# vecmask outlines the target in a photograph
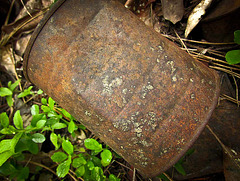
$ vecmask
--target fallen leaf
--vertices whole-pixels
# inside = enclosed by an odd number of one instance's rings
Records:
[[[174,24],[175,24],[182,19],[184,13],[184,9],[183,0],[161,0],[162,3],[163,13],[164,18],[170,21]]]
[[[202,0],[193,10],[189,16],[188,18],[187,25],[185,31],[185,36],[186,38],[193,29],[199,22],[200,21],[202,16],[204,15],[206,10],[210,5],[212,1],[213,0]]]
[[[2,34],[3,34],[0,45],[2,46],[6,45],[10,38],[15,37],[15,38],[19,36],[24,32],[26,31],[33,30],[37,25],[43,17],[47,10],[45,8],[44,10],[32,13],[32,17],[31,17],[28,15],[20,19],[19,19],[12,23],[4,26],[2,28]]]
[[[42,0],[42,4],[44,8],[48,8],[50,5],[54,3],[54,0]]]
[[[14,66],[15,61],[13,55],[13,51],[11,46],[10,44],[4,47],[1,47],[0,52],[0,64],[10,75],[14,75],[15,78],[15,64]]]
[[[32,13],[40,10],[44,8],[43,7],[41,0],[28,0],[25,4],[22,4],[23,3],[25,2],[21,1],[23,2],[20,4],[24,5],[24,6],[19,13],[15,20],[15,21],[24,17],[28,15],[31,16],[32,16]]]
[[[15,47],[14,49],[19,56],[23,56],[24,53],[26,49],[28,43],[31,37],[31,34],[27,34],[29,35],[23,36],[15,42]]]

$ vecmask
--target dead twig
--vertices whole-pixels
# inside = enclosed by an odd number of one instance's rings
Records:
[[[7,15],[6,19],[4,23],[4,25],[7,25],[10,17],[10,15],[12,11],[13,6],[15,2],[15,0],[13,0],[11,3],[10,8]]]
[[[163,171],[163,175],[168,178],[169,181],[173,181],[173,180],[169,175],[164,172]]]
[[[225,99],[229,101],[239,105],[240,103],[240,101],[235,99],[236,98],[233,98],[225,94],[221,94],[221,98]]]
[[[125,4],[126,9],[127,8],[131,6],[131,4],[135,1],[133,0],[127,0]]]
[[[238,89],[238,85],[236,80],[234,76],[232,76],[236,87],[236,99],[238,107],[239,107],[239,102]]]
[[[187,47],[181,38],[178,34],[174,28],[174,31],[176,35],[180,41],[182,45],[186,50],[188,53],[188,54],[192,55],[191,54],[188,49]]]
[[[238,73],[234,72],[233,72],[230,70],[223,68],[215,66],[208,66],[211,68],[222,71],[223,72],[227,73],[231,75],[233,75],[238,78],[240,78],[240,75]]]
[[[30,22],[35,19],[39,17],[40,16],[44,15],[49,9],[50,8],[47,8],[43,10],[38,13],[34,16],[29,19],[21,24],[10,33],[6,35],[4,35],[0,41],[0,47],[3,46],[5,46],[10,39],[12,37],[13,37],[14,34]]]
[[[229,148],[226,147],[218,137],[213,131],[210,127],[209,125],[206,126],[208,129],[216,139],[223,149],[226,154],[230,157],[239,169],[240,169],[240,165],[239,164],[234,158],[234,157],[231,152]]]
[[[184,38],[180,38],[184,41],[200,44],[211,45],[232,45],[237,44],[233,42],[227,43],[220,43],[210,42],[202,41],[192,40]],[[161,35],[163,36],[170,39],[174,40],[178,40],[178,38],[170,35],[162,34]]]
[[[49,171],[55,175],[57,176],[56,172],[55,172],[50,168],[46,166],[36,162],[27,160],[24,160],[20,162],[27,162],[27,163],[35,165],[43,168]]]
[[[20,0],[24,8],[29,16],[32,17],[31,13],[30,13],[22,0]]]

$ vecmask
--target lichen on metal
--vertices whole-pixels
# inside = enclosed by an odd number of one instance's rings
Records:
[[[219,78],[217,73],[194,59],[184,51],[152,29],[146,26],[132,13],[118,2],[113,0],[59,0],[48,13],[34,33],[27,48],[24,60],[24,68],[25,76],[54,99],[77,119],[138,170],[144,177],[153,177],[171,167],[187,150],[197,138],[209,119],[216,105],[219,93]]]

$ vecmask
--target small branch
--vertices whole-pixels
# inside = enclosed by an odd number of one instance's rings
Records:
[[[221,146],[226,154],[230,157],[239,169],[240,169],[240,165],[238,163],[234,158],[231,152],[222,142],[218,137],[209,126],[210,125],[206,125],[206,126],[208,129],[213,135]]]
[[[167,177],[169,181],[173,181],[173,180],[172,177],[171,179],[169,175],[164,172],[163,171],[163,175]]]
[[[133,172],[133,176],[132,181],[135,181],[136,179],[136,169],[134,167]]]
[[[8,12],[4,25],[7,25],[10,17],[10,15],[12,11],[13,6],[15,2],[15,0],[12,0],[9,11]]]
[[[238,107],[239,107],[239,97],[238,93],[239,93],[238,89],[238,85],[236,80],[234,76],[232,75],[236,88],[236,99]]]
[[[181,39],[184,41],[188,41],[189,42],[201,44],[212,45],[232,45],[237,44],[233,42],[227,43],[221,43],[207,42],[203,41],[191,40],[184,38]],[[167,38],[176,40],[179,39],[175,37],[170,35],[162,34],[161,35]]]
[[[240,75],[239,74],[226,69],[220,67],[212,66],[208,66],[211,68],[222,71],[223,72],[225,72],[234,76],[238,78],[240,78]]]
[[[57,175],[53,170],[46,166],[36,162],[27,160],[22,161],[20,162],[26,162],[34,165],[39,166],[49,171],[58,177]]]
[[[188,53],[189,54],[191,54],[188,49],[187,47],[180,36],[178,34],[174,28],[174,31],[176,35],[180,41],[182,45],[186,50]]]
[[[30,13],[25,5],[22,0],[20,0],[24,8],[29,16],[32,17],[31,13]]]
[[[127,0],[124,6],[127,8],[131,6],[131,4],[135,1],[133,0]]]
[[[124,167],[132,171],[134,171],[132,169],[121,163],[115,160],[115,162]]]
[[[75,173],[71,169],[69,170],[68,174],[74,181],[78,181],[78,179],[76,179],[72,174],[74,174],[75,175]],[[80,180],[84,181],[81,177],[79,177]],[[70,173],[70,172],[72,172]],[[71,173],[73,173],[71,174]]]
[[[240,101],[237,100],[225,94],[222,94],[221,96],[222,98],[234,103],[238,104],[239,106],[240,102]]]

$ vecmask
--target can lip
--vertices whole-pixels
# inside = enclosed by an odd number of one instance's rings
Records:
[[[29,41],[24,54],[23,67],[23,72],[26,79],[30,82],[31,82],[30,78],[28,77],[27,68],[29,58],[30,54],[32,48],[34,43],[38,36],[41,31],[50,18],[66,0],[58,0],[51,8],[43,18],[37,26],[32,35]]]

